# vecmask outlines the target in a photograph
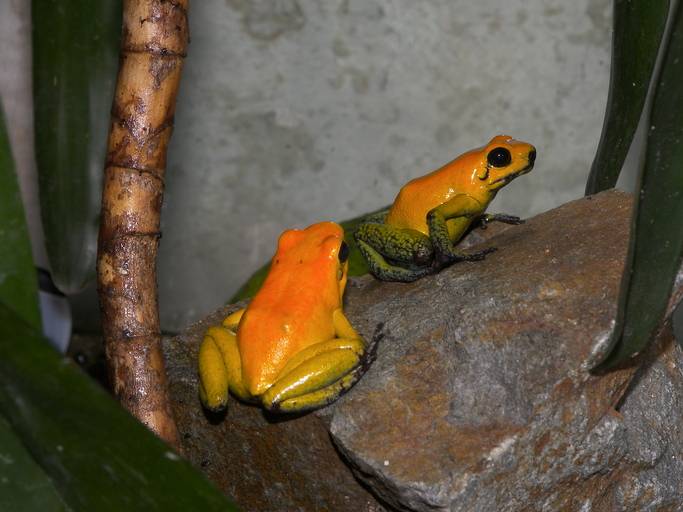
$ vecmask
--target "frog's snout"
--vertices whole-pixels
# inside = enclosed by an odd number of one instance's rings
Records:
[[[528,155],[528,159],[529,165],[533,165],[535,161],[536,157],[536,150],[535,148],[531,150]]]

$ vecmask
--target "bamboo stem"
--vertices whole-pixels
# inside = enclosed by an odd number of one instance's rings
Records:
[[[160,437],[173,446],[179,447],[179,437],[170,406],[161,346],[156,283],[156,259],[160,230],[160,211],[162,206],[167,144],[172,134],[176,97],[189,36],[187,20],[187,0],[124,0],[120,66],[113,104],[104,179],[97,263],[98,287],[110,380],[116,395],[126,408]]]

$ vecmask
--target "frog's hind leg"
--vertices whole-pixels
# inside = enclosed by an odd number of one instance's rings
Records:
[[[355,382],[354,374],[364,352],[364,343],[360,340],[337,338],[313,345],[297,355],[294,367],[290,363],[274,383],[262,397],[263,406],[267,409],[276,412],[296,412],[314,409],[332,401]]]
[[[373,223],[364,223],[359,226],[354,235],[359,248],[367,262],[373,275],[382,280],[393,281],[411,282],[431,272],[429,265],[433,258],[433,249],[432,244],[428,237],[416,230],[396,228],[385,224]],[[393,261],[399,264],[394,266]]]
[[[225,318],[222,326],[213,326],[208,329],[200,346],[198,358],[199,368],[199,393],[200,399],[205,408],[212,411],[219,411],[225,408],[229,391],[245,401],[251,398],[242,379],[241,362],[235,330],[244,311],[243,309]]]
[[[274,383],[262,397],[262,403],[266,409],[275,412],[301,412],[318,408],[331,403],[353,386],[368,368],[374,356],[374,349],[368,350],[364,341],[356,332],[340,310],[336,310],[333,315],[336,338],[316,344],[305,349],[290,360]]]
[[[428,266],[413,268],[407,268],[391,264],[377,251],[368,244],[357,238],[358,247],[366,260],[372,274],[379,279],[385,281],[412,282],[420,278],[433,272],[432,267]]]
[[[359,225],[354,234],[356,241],[361,241],[370,246],[378,253],[394,261],[407,264],[420,266],[429,264],[433,255],[432,245],[428,237],[416,230],[400,228],[380,223],[364,223]]]

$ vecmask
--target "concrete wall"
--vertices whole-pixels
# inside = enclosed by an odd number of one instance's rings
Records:
[[[418,0],[343,0],[324,2],[313,0],[194,1],[191,14],[192,40],[182,85],[175,132],[170,155],[159,271],[162,323],[175,330],[216,307],[234,292],[247,275],[271,256],[277,236],[283,229],[325,219],[344,219],[388,204],[404,181],[429,171],[468,149],[485,143],[498,132],[536,143],[539,154],[536,170],[499,193],[494,209],[527,216],[580,196],[600,134],[608,83],[611,15],[610,0],[547,1],[511,0]]]
[[[203,0],[191,2],[191,44],[182,83],[169,160],[159,264],[159,287],[163,329],[173,331],[208,313],[228,298],[254,269],[271,257],[277,236],[284,229],[326,219],[343,219],[389,204],[403,182],[430,170],[501,132],[534,143],[538,149],[537,169],[503,189],[493,206],[493,210],[528,216],[581,196],[600,133],[608,87],[611,22],[610,0],[349,0]],[[92,290],[75,301],[78,323],[89,326],[96,307]],[[2,3],[0,29],[5,32],[8,8]]]

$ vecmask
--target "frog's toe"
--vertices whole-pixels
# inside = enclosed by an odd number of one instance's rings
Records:
[[[490,247],[481,251],[473,253],[466,253],[461,255],[462,261],[479,261],[484,260],[487,255],[497,251],[497,247]]]
[[[507,224],[511,224],[515,225],[522,224],[526,221],[517,216],[506,214],[490,214],[486,213],[480,217],[479,222],[482,228],[485,228],[488,223],[493,222],[499,222]]]
[[[199,387],[199,395],[203,408],[212,413],[216,414],[224,412],[227,407],[227,393],[214,393],[211,395],[207,392],[200,380]]]
[[[437,272],[454,263],[462,261],[482,261],[487,255],[497,251],[496,247],[490,247],[478,252],[470,253],[453,252],[449,254],[438,253],[432,265],[432,271]]]

